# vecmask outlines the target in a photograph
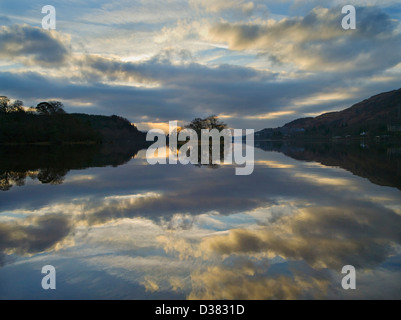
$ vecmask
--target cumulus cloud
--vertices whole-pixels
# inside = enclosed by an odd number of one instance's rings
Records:
[[[40,28],[26,25],[14,25],[12,26],[4,26],[0,27],[0,57],[4,59],[8,59],[31,65],[37,64],[47,66],[56,66],[65,63],[70,54],[70,50],[65,44],[66,38],[55,31],[46,31]]]

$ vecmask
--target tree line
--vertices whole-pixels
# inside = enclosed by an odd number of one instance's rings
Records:
[[[35,108],[32,107],[28,108],[24,107],[23,101],[17,99],[12,102],[8,97],[4,96],[0,96],[0,114],[24,113],[33,114],[44,115],[48,115],[65,114],[64,107],[62,102],[53,100],[39,103]]]
[[[36,107],[24,107],[24,103],[20,100],[12,100],[4,96],[0,96],[0,144],[29,144],[46,143],[54,144],[77,143],[109,143],[120,142],[124,140],[137,143],[141,143],[146,142],[144,133],[140,132],[137,128],[126,119],[118,116],[103,116],[83,114],[70,114],[65,111],[62,102],[53,100],[39,103]]]

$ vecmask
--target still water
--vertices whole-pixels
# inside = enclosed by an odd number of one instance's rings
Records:
[[[249,176],[235,176],[235,166],[147,165],[145,150],[131,146],[84,147],[0,147],[0,299],[390,299],[401,299],[401,150],[398,146],[360,143],[353,145],[319,144],[305,145],[262,142],[255,145],[255,172]],[[49,264],[56,268],[57,290],[43,290],[41,268]],[[356,290],[344,290],[341,285],[342,277],[341,270],[346,264],[356,267]]]

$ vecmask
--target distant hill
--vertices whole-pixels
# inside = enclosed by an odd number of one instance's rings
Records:
[[[401,137],[401,89],[379,94],[356,104],[342,111],[326,113],[314,118],[313,117],[297,119],[279,128],[264,129],[256,133],[255,138],[261,140],[261,139],[288,138],[348,138],[364,136],[374,137],[379,136],[383,137],[390,136]]]

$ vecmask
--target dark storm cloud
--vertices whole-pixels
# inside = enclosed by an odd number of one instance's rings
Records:
[[[63,41],[56,33],[47,31],[37,27],[33,27],[26,25],[14,25],[9,27],[5,26],[0,28],[0,56],[1,58],[28,64],[35,64],[49,66],[58,65],[65,62],[70,53]]]

